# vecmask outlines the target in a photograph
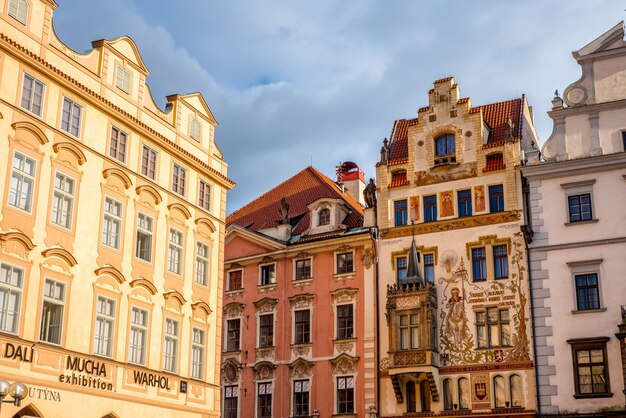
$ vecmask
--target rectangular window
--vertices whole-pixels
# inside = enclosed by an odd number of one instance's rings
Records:
[[[336,255],[337,269],[337,274],[342,274],[354,272],[353,254],[351,251],[346,253],[341,253]]]
[[[186,171],[187,170],[176,164],[173,164],[172,188],[172,191],[182,196],[186,195],[185,194],[186,174]]]
[[[353,307],[352,303],[347,305],[339,305],[336,307],[337,311],[337,339],[345,339],[353,337]]]
[[[42,116],[42,108],[44,92],[44,83],[25,73],[23,83],[21,103],[21,107],[40,117]]]
[[[114,300],[102,296],[98,296],[96,306],[96,318],[94,336],[94,354],[110,357],[112,356],[113,341],[115,324],[115,308],[116,304]]]
[[[192,331],[192,341],[191,364],[191,377],[197,379],[204,379],[204,368],[205,360],[204,362],[205,350],[205,333],[203,330],[194,327]]]
[[[205,286],[208,284],[209,258],[209,247],[201,242],[196,242],[196,268],[195,283]]]
[[[345,414],[354,413],[354,377],[337,377],[337,414]]]
[[[309,418],[309,380],[297,380],[293,382],[293,408],[294,412],[293,417],[296,418]]]
[[[417,314],[406,314],[404,315],[399,315],[399,336],[400,342],[399,346],[400,350],[408,350],[420,348],[419,341],[419,323]]]
[[[50,218],[52,223],[67,228],[71,228],[74,196],[75,182],[73,179],[59,172],[56,172],[54,186],[53,199]]]
[[[434,271],[434,254],[425,254],[423,255],[424,267],[424,276],[425,280],[431,283],[434,283],[435,276]]]
[[[495,185],[493,186],[489,186],[488,190],[489,192],[489,197],[490,213],[501,212],[505,210],[504,206],[504,202],[503,185]]]
[[[606,341],[598,341],[600,342],[580,343],[572,344],[572,350],[575,375],[575,391],[577,396],[586,397],[592,397],[609,393],[608,364],[606,353]]]
[[[398,283],[400,283],[406,278],[407,274],[407,258],[405,257],[397,257],[396,260],[396,278]]]
[[[175,373],[177,368],[178,345],[179,331],[179,325],[178,321],[166,317],[163,354],[163,370]]]
[[[623,146],[623,151],[626,151],[626,131],[622,131],[621,133]]]
[[[498,245],[493,247],[494,271],[495,275],[495,279],[503,279],[508,277],[508,249],[507,245]]]
[[[190,129],[189,131],[190,137],[196,141],[200,142],[201,138],[201,127],[200,123],[196,120],[195,119],[191,119],[190,124]]]
[[[153,223],[153,219],[150,217],[142,213],[138,213],[136,240],[136,251],[135,256],[150,263],[151,260],[152,239]]]
[[[473,281],[485,281],[487,276],[486,261],[486,251],[484,247],[480,248],[474,248],[471,250],[472,260],[472,265]]]
[[[119,202],[109,197],[105,197],[102,233],[102,243],[112,248],[119,249],[120,245],[121,219],[122,211],[122,204]]]
[[[239,390],[238,386],[226,386],[224,390],[224,418],[238,418],[238,396]]]
[[[227,336],[226,351],[230,352],[233,351],[240,351],[240,319],[232,319],[227,321]]]
[[[311,278],[311,258],[299,260],[295,260],[295,280],[303,280]]]
[[[80,124],[82,111],[82,107],[73,101],[66,97],[64,97],[62,109],[61,128],[62,130],[67,132],[76,137],[79,137],[80,129]]]
[[[44,283],[43,302],[41,320],[40,335],[39,340],[55,344],[60,344],[62,332],[63,318],[65,299],[65,284],[61,282],[52,279],[46,278]]]
[[[145,366],[146,356],[146,350],[148,327],[148,313],[146,310],[136,307],[132,307],[131,312],[131,322],[129,340],[129,349],[128,362]]]
[[[9,3],[9,15],[24,25],[27,25],[28,8],[28,4],[27,0],[11,0]]]
[[[31,212],[35,181],[35,177],[36,161],[18,152],[15,152],[13,160],[9,197],[9,204],[25,211]]]
[[[123,163],[127,162],[126,161],[127,133],[123,131],[116,127],[111,127],[111,134],[109,150],[109,156]]]
[[[408,216],[407,199],[394,202],[394,206],[395,226],[400,226],[407,225]]]
[[[597,274],[583,274],[575,276],[576,292],[577,306],[577,310],[589,310],[600,309],[600,304],[598,282]]]
[[[472,201],[471,190],[461,190],[457,192],[458,210],[458,216],[463,217],[472,216]]]
[[[141,174],[155,181],[156,172],[156,168],[157,152],[144,144],[142,148],[142,153]]]
[[[2,263],[0,266],[0,331],[18,334],[18,329],[20,314],[22,296],[23,270],[7,264]]]
[[[120,66],[117,66],[116,83],[116,87],[120,89],[126,93],[130,93],[130,86],[131,76],[130,72],[126,70]]]
[[[272,418],[272,383],[267,382],[265,383],[257,383],[257,418]]]
[[[183,239],[183,233],[171,228],[170,227],[169,234],[168,257],[168,271],[176,274],[180,275],[182,270]]]
[[[478,345],[479,348],[486,348],[508,346],[511,344],[510,333],[510,322],[508,309],[499,309],[494,307],[488,308],[484,311],[476,312],[476,321]]]
[[[592,220],[591,195],[589,194],[583,194],[577,195],[568,196],[569,214],[569,222],[578,222]]]
[[[265,265],[261,266],[260,271],[260,286],[268,285],[276,282],[275,264]]]
[[[432,222],[437,221],[437,197],[435,194],[430,196],[424,196],[424,222]]]
[[[273,347],[273,332],[274,318],[273,314],[269,314],[265,315],[259,315],[259,348],[269,347]]]
[[[242,275],[243,271],[241,270],[235,270],[233,271],[229,271],[228,274],[228,286],[227,290],[229,291],[238,290],[243,288]]]
[[[300,310],[294,312],[295,320],[295,339],[293,343],[298,344],[311,343],[310,334],[310,310]]]
[[[202,180],[200,180],[199,195],[199,206],[207,211],[210,211],[211,195],[211,188],[209,184]]]

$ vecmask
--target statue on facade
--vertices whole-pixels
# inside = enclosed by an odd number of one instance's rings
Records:
[[[383,146],[381,148],[380,155],[381,153],[380,164],[385,166],[388,162],[389,156],[389,150],[388,141],[386,137],[383,142]]]
[[[363,192],[364,197],[366,205],[369,208],[376,207],[377,203],[376,192],[376,186],[373,178],[370,178],[368,185],[366,187]]]
[[[289,209],[289,205],[285,197],[282,197],[281,201],[281,205],[279,209],[279,214],[280,212],[281,220],[278,222],[283,225],[289,224],[289,213],[288,215]]]
[[[510,115],[508,115],[506,120],[505,129],[505,142],[514,142],[514,124]]]

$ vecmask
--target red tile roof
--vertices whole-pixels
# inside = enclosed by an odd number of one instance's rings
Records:
[[[285,197],[289,206],[289,217],[292,222],[292,235],[297,235],[307,230],[310,225],[310,217],[308,205],[322,198],[339,199],[343,200],[352,210],[343,223],[349,228],[360,227],[363,223],[364,208],[353,198],[347,193],[342,193],[334,182],[326,176],[310,166],[262,195],[253,201],[228,216],[226,220],[227,225],[237,224],[248,229],[256,231],[277,226],[281,219],[280,211],[281,199]]]
[[[409,182],[407,178],[407,174],[405,170],[403,170],[392,173],[392,177],[390,185],[389,183],[389,188],[398,187],[403,186],[409,184]]]
[[[453,79],[453,77],[448,77],[444,78],[434,81],[434,84],[436,84],[449,81]]]
[[[517,141],[521,135],[522,129],[521,124],[524,99],[524,95],[520,98],[471,108],[469,113],[479,113],[482,109],[484,122],[488,125],[491,130],[491,134],[488,145],[493,144],[500,144],[504,142],[506,131],[506,122],[507,116],[511,116],[515,128],[514,136]],[[408,127],[418,124],[418,118],[408,120],[404,119],[395,121],[392,131],[390,145],[391,150],[388,165],[391,166],[408,162]],[[470,100],[468,98],[461,98],[457,103],[464,103]],[[445,81],[445,79],[435,81],[435,83]],[[427,110],[429,108],[421,108],[419,111]]]
[[[506,167],[505,166],[502,153],[496,153],[498,154],[494,154],[487,156],[486,162],[486,166],[483,170],[483,172],[495,171],[498,170],[503,169]]]

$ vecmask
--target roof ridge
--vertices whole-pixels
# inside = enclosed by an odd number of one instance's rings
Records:
[[[361,213],[363,209],[353,197],[348,193],[341,193],[335,182],[327,176],[315,169],[315,168],[311,167],[316,175],[318,175],[324,182],[328,186],[332,189],[335,194],[339,196],[339,198],[343,200],[351,206],[355,210]],[[328,183],[328,182],[332,182],[332,185]]]

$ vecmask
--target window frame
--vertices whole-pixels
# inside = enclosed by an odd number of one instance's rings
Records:
[[[305,258],[294,259],[294,281],[298,282],[300,281],[313,279],[313,276],[312,272],[313,268],[312,257],[307,257]],[[303,266],[299,266],[298,263],[303,263]],[[308,270],[308,274],[306,273]]]
[[[206,330],[192,325],[191,336],[190,365],[190,378],[194,379],[203,380],[205,376],[206,360],[207,333]],[[196,340],[197,335],[201,335],[201,341]],[[200,353],[196,356],[196,351]]]
[[[135,245],[135,252],[134,256],[138,259],[148,263],[152,263],[152,254],[154,246],[153,244],[154,234],[154,218],[140,211],[137,212],[136,222]],[[148,259],[141,257],[140,248],[140,242],[139,235],[142,234],[149,238],[149,248],[142,251],[146,252],[147,250]],[[150,220],[151,229],[144,228],[143,226],[140,226],[140,216],[144,216],[146,220]]]
[[[486,282],[488,274],[487,273],[487,254],[486,247],[482,246],[483,247],[475,247],[470,249],[472,266],[472,282]],[[478,251],[482,251],[482,257],[478,255]]]
[[[231,319],[226,319],[226,331],[225,352],[236,352],[241,351],[241,318],[235,318]],[[230,323],[237,323],[237,326],[232,329],[230,327]],[[232,345],[230,344],[232,340]]]
[[[109,139],[109,147],[107,155],[117,161],[125,165],[127,161],[129,139],[130,135],[125,131],[117,126],[111,124],[111,131]]]
[[[471,188],[469,189],[457,190],[457,203],[458,217],[469,217],[473,215],[472,198],[472,192]]]
[[[223,406],[224,418],[238,418],[239,414],[239,389],[238,385],[225,385],[224,388],[224,408]],[[234,399],[234,402],[231,400]]]
[[[349,251],[337,252],[335,254],[335,275],[352,274],[356,272],[355,268],[356,266],[354,261],[355,255],[353,250],[347,250]],[[340,262],[340,257],[346,256],[345,260]],[[340,269],[341,265],[345,265]]]
[[[113,358],[115,351],[115,347],[117,307],[117,301],[113,298],[100,294],[96,294],[94,322],[93,343],[93,355],[100,356],[109,358]],[[99,309],[103,301],[106,305],[110,306],[111,312],[103,312]],[[108,325],[108,331],[100,327],[104,324]],[[100,329],[104,332],[99,332]]]
[[[185,234],[177,229],[169,226],[168,233],[168,241],[167,272],[179,276],[183,276],[184,253]],[[174,239],[175,236],[179,239]]]
[[[319,210],[317,218],[318,219],[317,226],[326,226],[330,224],[330,209],[328,208],[323,208]]]
[[[567,341],[570,345],[572,353],[572,363],[574,383],[574,398],[578,399],[585,398],[599,398],[612,396],[610,385],[610,370],[607,353],[607,347],[608,337],[602,337],[598,338],[578,339],[572,339]],[[605,392],[597,392],[585,393],[581,391],[580,384],[580,369],[583,367],[590,367],[590,375],[593,380],[593,367],[601,364],[603,368],[603,375],[605,387]],[[591,351],[598,351],[599,349],[602,353],[602,363],[590,361],[583,366],[579,364],[578,352],[588,351],[591,358]],[[595,384],[592,380],[592,391]]]
[[[120,250],[122,240],[123,214],[123,203],[107,195],[104,195],[102,234],[101,239],[101,244],[116,250]],[[109,222],[113,225],[117,225],[116,245],[114,246],[109,244],[112,234],[107,225]],[[119,204],[119,215],[118,215],[107,210],[107,199],[112,202],[111,206],[114,207]],[[105,243],[105,235],[107,239]]]
[[[60,130],[76,138],[80,138],[81,136],[84,107],[72,99],[65,95],[62,95],[60,117]],[[67,122],[67,130],[64,126],[65,104],[67,102],[69,106],[68,116],[69,118]],[[78,120],[78,124],[76,128],[76,133],[72,132],[73,125],[72,124],[72,118],[76,117]],[[78,117],[75,116],[75,109],[78,109]]]
[[[258,333],[257,348],[270,348],[274,347],[274,314],[272,311],[271,313],[263,314],[258,315]],[[269,323],[263,323],[265,319],[269,319]]]
[[[600,296],[599,280],[597,271],[592,273],[584,273],[574,274],[576,306],[576,311],[582,312],[585,311],[595,311],[601,309]],[[595,279],[595,284],[589,284],[588,282],[579,286],[579,278],[584,278],[588,279],[592,277]],[[580,297],[581,295],[581,291],[584,291],[584,297],[585,301],[583,304]],[[593,293],[593,289],[595,289],[595,296]],[[589,294],[590,290],[592,294]],[[588,306],[582,306],[586,304]]]
[[[355,394],[355,375],[350,375],[348,376],[336,376],[335,382],[336,386],[336,411],[338,415],[345,414],[354,414],[356,409]],[[342,389],[341,381],[345,382]]]
[[[589,179],[580,181],[565,183],[560,184],[560,187],[564,190],[566,219],[565,225],[567,226],[574,225],[597,222],[597,220],[594,202],[593,189],[597,179]],[[571,211],[570,200],[571,198],[584,196],[589,194],[589,219],[585,219],[581,214],[581,219],[577,220],[573,220]],[[579,202],[580,213],[582,214],[582,203]]]
[[[244,270],[241,268],[237,268],[239,269],[235,269],[227,271],[227,291],[235,291],[242,290],[244,289],[243,282],[243,276]],[[236,288],[233,288],[232,275],[234,273],[240,273],[238,279],[240,283],[240,286]]]
[[[140,174],[145,177],[151,180],[156,181],[157,172],[158,164],[158,151],[145,144],[142,144],[142,151],[140,165]],[[152,170],[152,175],[150,175],[151,171],[151,165],[153,165]],[[154,160],[152,161],[152,156],[154,156]]]
[[[8,206],[15,208],[26,213],[31,214],[35,205],[35,200],[37,184],[37,169],[38,161],[27,154],[14,149],[10,170],[9,189],[7,195],[7,202]],[[23,207],[21,204],[23,194],[23,184],[30,182],[30,189],[27,200],[26,198],[27,204]],[[19,165],[22,167],[28,162],[32,167],[32,174],[26,171],[22,168],[15,167],[15,162],[18,154],[22,160]],[[19,183],[17,189],[13,193],[13,179],[16,178]],[[13,194],[14,198],[11,197]]]
[[[0,262],[0,277],[5,276],[5,281],[0,280],[0,290],[2,297],[3,304],[0,308],[0,332],[7,333],[15,335],[19,335],[20,329],[20,321],[22,314],[22,302],[24,298],[24,283],[25,271],[23,268],[4,262]],[[19,272],[17,280],[18,284],[9,283],[9,268],[11,273]],[[5,327],[8,322],[12,314],[12,330]],[[13,310],[11,315],[9,313],[12,295],[14,295]],[[6,274],[3,273],[7,270]]]
[[[509,248],[507,244],[495,244],[491,246],[492,251],[494,274],[494,279],[497,280],[507,279],[509,276],[508,253]],[[502,254],[502,249],[504,249]]]
[[[438,219],[437,194],[432,195],[423,196],[422,201],[423,199],[424,223],[432,222],[436,222]]]
[[[431,283],[435,283],[435,253],[423,253],[422,258],[423,262],[422,263],[424,272],[423,273],[424,280]],[[432,272],[432,280],[429,279],[430,273],[428,272]]]
[[[270,286],[276,284],[277,280],[277,266],[275,262],[271,262],[273,263],[261,264],[259,266],[259,273],[258,286]]]
[[[36,77],[25,71],[24,70],[22,81],[22,86],[20,98],[20,108],[25,110],[39,118],[43,118],[46,84],[42,81]],[[38,84],[41,86],[40,102],[38,103],[39,109],[38,113],[33,110],[35,104],[36,92],[35,88]],[[30,78],[30,91],[28,99],[28,106],[25,106],[24,103],[26,91],[25,92],[27,78]]]
[[[394,201],[394,226],[398,227],[399,226],[406,226],[408,223],[408,199],[401,199]]]
[[[189,137],[195,141],[199,143],[201,143],[202,139],[202,127],[200,123],[196,118],[192,117],[190,118],[189,127]],[[194,127],[198,129],[196,134]]]
[[[132,73],[128,70],[127,70],[121,65],[117,62],[116,66],[115,87],[120,90],[129,95],[131,91],[132,81]],[[127,76],[127,80],[120,76],[120,74]],[[128,83],[125,87],[124,82]],[[120,84],[121,81],[121,86]]]
[[[293,344],[309,344],[312,342],[311,333],[311,309],[307,308],[308,309],[302,309],[294,310],[293,321],[294,325],[293,340]],[[304,314],[302,313],[306,313],[306,319],[298,318],[299,314]]]
[[[133,364],[141,365],[145,366],[147,363],[147,356],[148,350],[150,318],[148,310],[139,306],[132,305],[130,310],[128,344],[128,363]],[[138,311],[143,315],[144,323],[135,322],[135,316],[134,311]],[[143,336],[142,339],[141,345],[138,344],[134,335],[134,331]],[[138,354],[141,360],[142,361],[135,361]]]
[[[355,338],[355,332],[354,328],[355,324],[354,311],[354,303],[345,303],[341,304],[337,304],[335,308],[336,314],[335,322],[336,326],[336,340],[350,339]],[[345,308],[349,308],[349,315],[341,313],[340,311]]]
[[[273,382],[269,381],[262,381],[260,382],[256,382],[256,400],[255,398],[256,406],[256,418],[272,418],[273,392]],[[269,393],[267,392],[269,387]],[[263,402],[260,401],[263,399]]]
[[[171,191],[183,197],[185,197],[187,178],[188,170],[180,164],[173,162],[172,165],[172,174]]]
[[[497,213],[505,211],[505,201],[504,197],[505,193],[504,186],[503,184],[495,184],[493,185],[489,185],[487,189],[488,194],[489,208],[489,213]]]
[[[210,249],[209,245],[205,243],[200,241],[196,241],[195,262],[194,283],[198,285],[206,287],[209,283],[210,257]],[[199,252],[202,247],[206,250],[204,253]]]
[[[65,312],[67,307],[67,299],[68,283],[64,281],[51,277],[46,276],[43,281],[42,302],[40,313],[39,340],[37,341],[61,346],[63,344]],[[48,329],[44,332],[44,322],[50,322],[45,319],[51,314],[45,314],[47,304],[50,305],[54,305],[56,308],[60,308],[60,316],[58,320],[58,341],[52,341],[53,337],[51,337],[52,331]],[[49,282],[55,286],[62,285],[62,294],[60,298],[46,294],[46,286]],[[49,324],[45,326],[49,328]]]
[[[68,230],[73,230],[72,226],[74,218],[74,204],[77,184],[76,179],[60,171],[55,171],[53,183],[52,200],[50,207],[50,223]],[[60,175],[62,182],[71,184],[71,193],[57,187],[57,180]],[[57,201],[64,203],[69,202],[68,208],[64,211],[63,208],[64,204],[61,204],[61,209],[57,205]],[[65,224],[62,223],[63,216],[63,212],[65,212]],[[56,211],[56,216],[54,215]]]
[[[475,311],[475,320],[477,347],[479,349],[485,349],[507,347],[511,347],[511,319],[509,309],[496,306],[488,306],[486,307]],[[493,310],[497,311],[497,320],[491,320],[488,313]],[[494,343],[494,338],[493,330],[496,330],[497,334],[498,344]],[[480,335],[484,333],[485,345],[481,340]],[[503,319],[502,312],[506,312],[506,319]],[[479,315],[481,315],[485,319],[479,320]],[[508,334],[506,342],[504,336]],[[482,333],[480,332],[481,328],[484,329]],[[505,329],[509,331],[504,332]]]
[[[310,413],[311,393],[311,383],[310,379],[294,379],[292,382],[292,404],[293,418],[308,418]],[[300,388],[298,392],[298,382],[300,384]],[[306,394],[306,396],[302,395],[297,394]],[[299,396],[302,399],[298,399]]]
[[[7,12],[8,16],[9,16],[25,26],[28,26],[28,18],[30,10],[30,6],[27,0],[9,0],[7,7]],[[23,17],[24,20],[21,20],[20,15],[21,7],[25,7],[25,12],[23,12],[24,16]],[[11,8],[12,4],[15,4],[16,11],[12,13]]]
[[[606,309],[603,300],[601,266],[603,259],[592,259],[590,260],[567,262],[567,266],[570,268],[571,286],[573,296],[572,303],[572,313],[579,314],[599,312],[604,312]],[[594,286],[597,290],[597,308],[580,309],[579,306],[578,294],[577,277],[580,276],[589,276],[594,274],[596,278],[596,285]]]
[[[456,138],[455,134],[449,133],[444,133],[434,138],[434,146],[435,158],[450,156],[456,156]],[[446,152],[440,152],[440,143],[443,143],[444,146],[442,150]]]
[[[164,320],[162,358],[162,370],[166,372],[177,373],[178,369],[180,332],[180,320],[166,316]],[[168,332],[168,324],[170,323],[175,324],[175,333]],[[173,348],[173,353],[168,351],[169,346]]]
[[[402,310],[395,313],[396,317],[395,324],[397,328],[397,334],[396,351],[413,351],[421,348],[420,327],[419,311],[410,310],[412,311]],[[404,346],[404,331],[407,332],[408,341],[407,339],[408,346]],[[403,318],[405,318],[409,321],[407,323],[403,323]],[[415,317],[415,323],[411,322]],[[415,336],[416,341],[413,340]]]
[[[399,285],[406,279],[408,272],[408,256],[396,256],[394,265],[396,272],[396,281]],[[403,272],[403,274],[400,273]]]
[[[199,182],[198,201],[198,205],[207,212],[211,212],[211,197],[212,191],[211,185],[206,181],[200,178]]]

